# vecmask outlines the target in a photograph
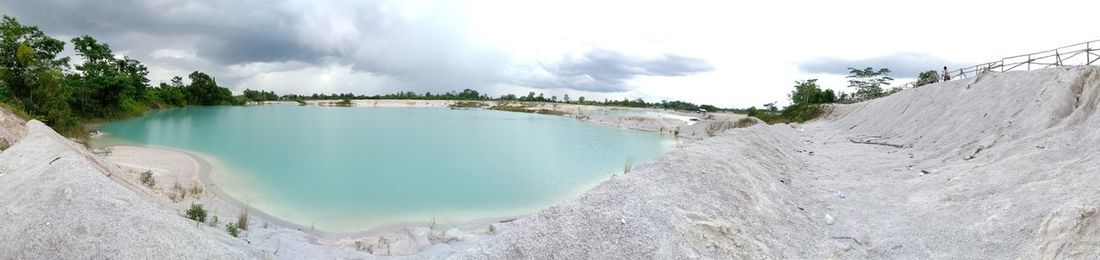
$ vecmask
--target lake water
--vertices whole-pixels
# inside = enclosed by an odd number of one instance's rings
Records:
[[[530,213],[577,194],[616,173],[621,173],[628,160],[635,165],[648,161],[673,148],[676,142],[672,137],[651,133],[599,126],[566,117],[483,110],[463,110],[412,108],[359,108],[271,105],[236,107],[195,107],[153,111],[142,117],[108,123],[100,128],[105,134],[98,144],[125,143],[176,148],[201,154],[212,162],[211,178],[222,190],[239,200],[281,219],[327,231],[340,232],[360,231],[388,224],[435,222],[446,224],[458,224],[476,219],[504,217]]]

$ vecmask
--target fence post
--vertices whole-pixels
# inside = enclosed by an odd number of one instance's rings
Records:
[[[1091,51],[1090,42],[1086,42],[1086,61],[1085,65],[1090,65],[1092,62],[1091,55]]]
[[[1031,55],[1028,55],[1027,66],[1027,70],[1030,71],[1031,59]]]

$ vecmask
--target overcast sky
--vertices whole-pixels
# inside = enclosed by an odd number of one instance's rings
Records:
[[[923,70],[968,65],[1100,38],[1100,31],[1094,30],[1100,1],[813,1],[482,1],[210,0],[7,0],[0,2],[0,11],[65,40],[85,33],[109,44],[117,52],[140,60],[148,66],[154,83],[197,70],[206,72],[237,93],[246,88],[272,90],[279,93],[350,92],[369,95],[399,91],[442,92],[471,88],[496,96],[509,93],[543,92],[550,95],[596,98],[642,98],[652,101],[676,99],[728,107],[746,107],[776,101],[784,104],[795,80],[818,78],[825,87],[848,91],[843,76],[846,67],[891,67],[900,85]]]

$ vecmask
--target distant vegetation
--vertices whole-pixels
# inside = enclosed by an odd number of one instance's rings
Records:
[[[877,69],[868,67],[864,69],[849,68],[850,72],[848,76],[849,87],[854,88],[855,92],[851,94],[845,93],[836,94],[832,89],[822,89],[817,83],[817,79],[811,79],[795,82],[794,90],[788,96],[791,104],[781,110],[776,107],[774,103],[765,104],[763,109],[752,107],[744,111],[747,115],[756,117],[770,124],[796,122],[803,122],[817,117],[822,113],[821,104],[834,103],[849,103],[872,99],[888,95],[899,91],[902,89],[897,87],[885,92],[883,87],[889,85],[893,79],[887,75],[891,72],[888,68]]]
[[[538,114],[555,115],[563,115],[567,113],[561,111],[546,109],[532,109],[522,106],[500,105],[497,106],[493,106],[487,109],[493,110],[513,112],[532,113]]]
[[[483,101],[508,101],[562,103],[588,105],[648,108],[654,108],[687,111],[695,111],[702,109],[713,112],[718,111],[743,111],[734,109],[725,109],[710,105],[697,105],[689,102],[679,101],[673,101],[647,102],[641,99],[632,99],[595,101],[580,97],[573,99],[568,95],[563,95],[560,99],[556,96],[547,97],[542,93],[530,92],[522,97],[514,94],[508,94],[497,97],[492,97],[471,89],[465,89],[460,92],[455,91],[443,93],[436,93],[426,92],[422,94],[410,91],[381,95],[366,96],[349,93],[342,93],[302,95],[290,94],[279,96],[273,92],[253,91],[245,94],[247,101],[257,102],[268,101],[294,101],[303,102],[303,100],[432,100]],[[465,107],[462,105],[473,105],[477,103],[462,103],[451,107]]]
[[[37,27],[20,24],[15,18],[4,16],[0,25],[0,101],[16,113],[40,120],[49,125],[59,132],[69,136],[79,136],[82,132],[81,123],[85,121],[108,120],[138,115],[149,109],[193,105],[221,105],[239,103],[233,98],[229,89],[218,86],[214,78],[204,73],[196,71],[188,75],[189,83],[184,85],[182,77],[175,77],[170,84],[161,83],[159,87],[149,86],[148,69],[141,62],[114,53],[108,45],[86,35],[71,39],[75,52],[81,59],[78,63],[72,62],[69,57],[58,57],[65,49],[66,42],[49,37]]]

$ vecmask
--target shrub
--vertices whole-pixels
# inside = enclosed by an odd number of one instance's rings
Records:
[[[140,174],[140,182],[150,188],[153,188],[155,185],[155,180],[153,176],[151,171],[146,171]]]
[[[450,105],[449,107],[452,108],[478,108],[486,106],[488,106],[488,104],[480,102],[468,101],[461,101]]]
[[[190,219],[194,220],[198,222],[205,222],[206,220],[207,212],[201,204],[191,204],[191,206],[186,212],[186,217]]]
[[[352,102],[350,99],[346,99],[346,98],[340,101],[335,103],[336,106],[347,107],[348,107],[352,106]]]
[[[941,77],[936,70],[928,70],[930,71],[921,72],[918,77],[918,79],[915,85],[917,87],[938,82],[939,82]]]
[[[235,223],[230,223],[226,225],[226,229],[227,233],[234,237],[239,237],[240,233],[240,230]]]
[[[209,221],[209,226],[212,227],[216,227],[219,221],[219,220],[218,216],[214,215],[215,216],[211,216],[211,221]]]
[[[738,128],[743,128],[752,126],[756,124],[756,121],[749,117],[744,117],[746,118],[742,118],[735,122],[735,127]]]

